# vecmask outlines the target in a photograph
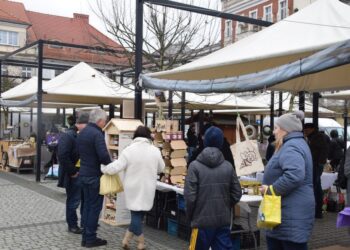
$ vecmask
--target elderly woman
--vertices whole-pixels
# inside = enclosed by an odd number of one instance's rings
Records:
[[[307,243],[310,236],[314,223],[315,203],[313,189],[312,158],[310,150],[308,145],[304,138],[302,131],[302,121],[304,114],[300,111],[298,112],[285,114],[278,118],[275,123],[274,134],[276,138],[276,149],[266,168],[263,181],[263,192],[271,184],[276,194],[281,196],[282,204],[281,224],[273,229],[266,232],[267,245],[269,250],[302,250],[307,249]]]
[[[154,201],[157,179],[157,173],[162,172],[165,166],[159,149],[154,146],[151,139],[151,132],[149,128],[143,126],[139,126],[134,133],[134,138],[131,144],[123,150],[118,160],[115,161],[106,166],[102,165],[101,170],[103,173],[112,175],[122,171],[124,171],[124,179],[123,183],[126,200],[126,206],[131,212],[131,222],[123,240],[122,243],[124,249],[129,249],[129,242],[134,235],[137,236],[138,244],[136,249],[144,249],[145,247],[142,226],[142,222],[145,212],[151,210]]]

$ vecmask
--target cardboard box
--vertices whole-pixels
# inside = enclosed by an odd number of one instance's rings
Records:
[[[187,151],[185,150],[175,150],[170,153],[170,157],[171,159],[178,158],[183,158],[187,155]]]
[[[177,158],[175,159],[171,159],[170,162],[172,167],[186,167],[187,165],[187,163],[185,159],[183,158]]]
[[[183,175],[174,175],[170,176],[170,179],[173,184],[183,184],[185,180],[185,176]]]
[[[170,173],[172,174],[170,175],[182,175],[186,174],[187,170],[187,167],[185,166],[179,166],[172,168]]]

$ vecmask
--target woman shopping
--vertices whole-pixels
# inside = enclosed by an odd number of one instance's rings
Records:
[[[123,150],[118,160],[113,162],[108,165],[100,167],[103,173],[112,175],[122,171],[124,171],[124,179],[123,183],[126,200],[126,206],[131,212],[131,222],[129,227],[127,230],[122,243],[124,249],[129,249],[129,242],[135,234],[137,237],[138,244],[136,249],[145,249],[144,238],[142,226],[142,222],[145,212],[151,210],[154,201],[157,179],[157,173],[162,172],[165,166],[159,149],[152,144],[151,133],[150,129],[143,126],[139,126],[134,133],[134,138],[131,144]]]
[[[271,230],[267,230],[266,235],[267,246],[269,250],[302,250],[307,249],[307,243],[311,234],[314,222],[315,204],[313,189],[312,158],[310,150],[308,145],[304,138],[302,131],[302,120],[304,116],[303,112],[298,112],[285,114],[278,118],[275,123],[274,134],[276,138],[276,148],[274,154],[267,164],[264,175],[262,191],[264,192],[271,185],[276,195],[280,195],[282,203],[281,224]]]

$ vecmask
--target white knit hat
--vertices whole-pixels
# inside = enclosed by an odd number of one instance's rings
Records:
[[[282,129],[289,133],[289,132],[298,131],[298,132],[302,131],[303,127],[301,122],[304,118],[304,113],[301,111],[295,111],[297,112],[289,113],[285,114],[281,116],[276,120],[275,124]]]

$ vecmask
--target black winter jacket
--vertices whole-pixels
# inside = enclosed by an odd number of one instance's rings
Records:
[[[58,187],[66,187],[69,183],[70,177],[78,172],[78,169],[76,168],[76,164],[79,159],[79,155],[78,153],[76,141],[77,135],[77,129],[74,125],[73,127],[69,128],[67,132],[61,136],[59,142],[58,147],[58,151],[57,155],[58,155],[59,166],[60,166],[59,172]]]
[[[219,228],[225,226],[229,226],[231,221],[231,210],[235,204],[239,201],[242,195],[240,185],[234,169],[230,163],[224,159],[223,155],[218,148],[210,147],[206,147],[199,155],[196,160],[191,163],[189,167],[185,182],[184,194],[186,206],[186,213],[188,218],[191,222],[191,227],[196,228]]]
[[[97,125],[92,123],[88,123],[86,127],[82,130],[77,139],[80,158],[80,167],[79,176],[98,177],[102,175],[100,168],[100,164],[108,165],[111,161],[106,145],[106,144],[102,130]]]

